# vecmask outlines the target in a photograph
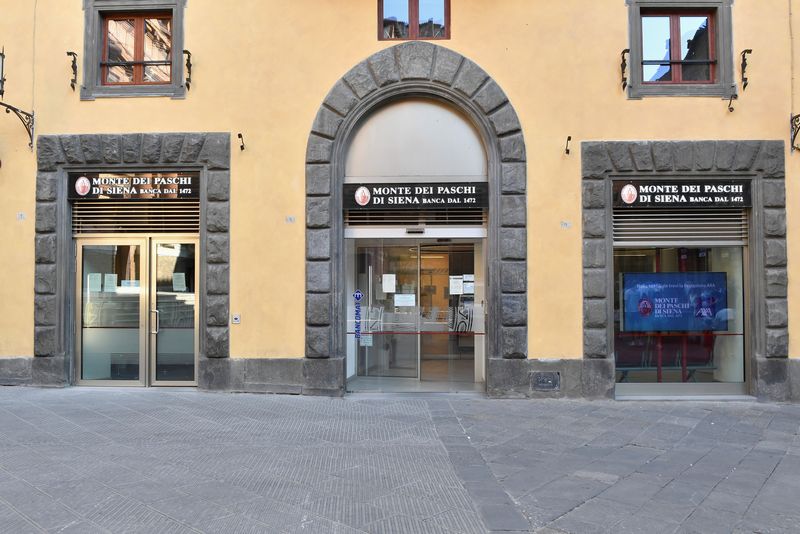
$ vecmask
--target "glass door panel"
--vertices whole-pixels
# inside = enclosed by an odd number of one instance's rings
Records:
[[[358,247],[356,253],[356,297],[359,312],[358,317],[359,333],[355,333],[355,326],[348,328],[356,338],[357,350],[357,376],[418,378],[418,324],[419,320],[418,293],[418,255],[416,246],[399,246],[378,246]]]
[[[475,376],[475,331],[476,321],[474,255],[474,244],[420,245],[420,301],[421,311],[420,360],[422,380],[456,383],[473,384]]]
[[[142,242],[124,241],[92,244],[78,244],[79,258],[78,286],[80,307],[78,342],[81,381],[112,381],[116,383],[142,383],[144,378],[143,370],[145,293],[142,285],[143,267],[146,263],[146,253]]]
[[[195,363],[197,351],[197,326],[196,322],[197,298],[197,248],[196,243],[185,240],[159,241],[154,240],[152,246],[151,299],[150,312],[151,355],[152,383],[164,385],[195,382]]]

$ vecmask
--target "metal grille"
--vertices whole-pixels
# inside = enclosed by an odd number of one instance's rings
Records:
[[[470,226],[483,226],[486,222],[486,210],[476,209],[444,209],[423,211],[409,210],[390,210],[370,211],[352,210],[346,211],[345,222],[346,226],[367,226],[371,225],[394,226],[428,226],[447,225]]]
[[[172,200],[157,200],[135,201],[129,200],[116,202],[107,200],[97,201],[77,201],[72,204],[72,234],[103,233],[198,233],[200,225],[200,209],[198,200]]]
[[[619,209],[613,211],[613,238],[615,246],[683,245],[692,244],[721,245],[745,245],[748,237],[748,222],[747,213],[741,209],[668,209]]]

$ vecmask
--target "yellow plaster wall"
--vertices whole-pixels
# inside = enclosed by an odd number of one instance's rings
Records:
[[[375,0],[242,0],[222,3],[216,0],[189,0],[185,15],[185,47],[193,52],[193,85],[186,99],[150,98],[114,98],[83,102],[68,87],[70,72],[66,50],[78,51],[83,62],[83,16],[81,0],[0,0],[0,42],[8,52],[5,102],[36,110],[38,134],[198,131],[232,131],[231,313],[242,313],[242,324],[231,326],[231,355],[241,357],[301,357],[304,351],[304,157],[308,133],[318,107],[333,83],[356,63],[391,43],[377,41]],[[715,98],[672,98],[626,99],[620,87],[619,52],[628,46],[627,8],[622,0],[461,0],[453,1],[452,40],[440,42],[479,63],[506,90],[523,124],[528,156],[529,214],[529,352],[532,357],[581,357],[580,141],[590,140],[776,139],[788,142],[788,120],[792,107],[788,2],[784,0],[736,0],[734,7],[734,53],[753,47],[748,73],[751,83],[729,114],[726,101]],[[0,257],[0,356],[32,354],[33,232],[35,156],[29,151],[22,127],[13,117],[0,117],[0,215],[0,236],[9,252]],[[800,237],[796,214],[800,165],[786,151],[790,265],[795,265]],[[790,296],[790,352],[794,355],[800,335],[800,290],[792,284]],[[34,5],[36,9],[35,44],[35,86],[31,69]],[[243,132],[248,150],[238,151],[235,133]],[[567,134],[572,136],[572,155],[562,152]],[[27,213],[25,221],[16,221],[17,212]],[[795,71],[799,60],[795,43]]]

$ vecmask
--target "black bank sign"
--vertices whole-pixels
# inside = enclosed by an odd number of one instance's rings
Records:
[[[751,206],[751,186],[749,180],[708,180],[652,181],[614,181],[613,188],[613,208],[635,208],[639,207],[666,208],[693,208],[722,207],[745,208]]]
[[[199,172],[172,172],[168,173],[79,173],[70,174],[69,187],[69,200],[115,200],[126,199],[130,200],[161,199],[199,199]]]
[[[437,208],[488,208],[488,182],[447,182],[445,183],[413,183],[391,184],[345,184],[343,191],[343,209],[358,210],[368,210],[372,209],[391,210]]]

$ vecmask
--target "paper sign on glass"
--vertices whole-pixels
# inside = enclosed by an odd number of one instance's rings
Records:
[[[449,289],[450,295],[460,295],[464,293],[463,277],[459,275],[460,276],[449,276]]]
[[[360,346],[365,347],[372,347],[373,345],[373,338],[372,334],[364,334],[362,333],[359,339],[360,341]]]
[[[474,282],[467,282],[465,279],[463,286],[463,293],[466,294],[474,294]]]
[[[474,274],[464,274],[463,277],[464,282],[474,282],[475,280],[475,278]]]
[[[415,300],[416,295],[412,293],[413,294],[394,294],[394,303],[395,307],[413,307],[416,305]]]
[[[172,278],[172,283],[173,291],[178,292],[185,292],[187,288],[186,283],[185,273],[173,273]]]
[[[104,276],[104,292],[116,292],[117,280],[117,274],[106,273]]]
[[[382,289],[384,293],[394,293],[396,290],[396,274],[382,274]]]
[[[89,292],[100,292],[102,285],[102,273],[88,273],[87,278],[87,288]]]
[[[124,287],[139,287],[140,285],[139,280],[122,280],[121,282],[121,286]]]

